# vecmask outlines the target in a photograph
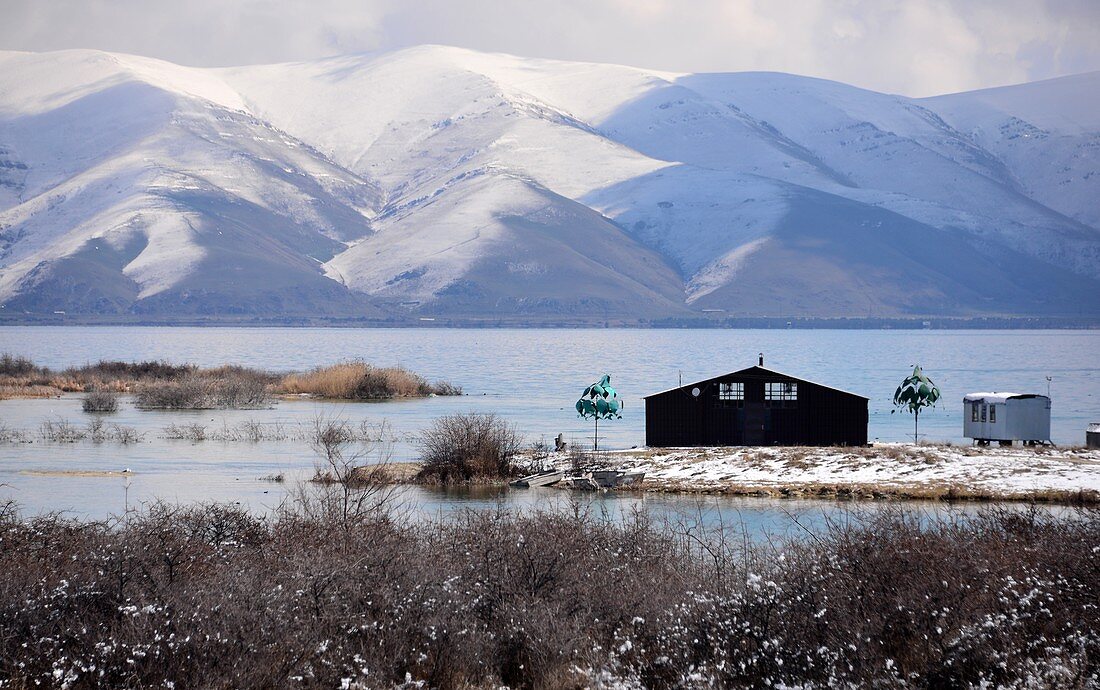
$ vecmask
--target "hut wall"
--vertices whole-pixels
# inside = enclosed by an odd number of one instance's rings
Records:
[[[671,390],[646,398],[646,445],[659,447],[713,445],[864,445],[867,441],[867,400],[845,392],[770,372],[748,370]],[[798,384],[797,401],[769,401],[765,399],[765,382],[788,382]],[[740,401],[719,400],[719,383],[742,383],[745,398]],[[700,396],[692,396],[691,390],[700,387]]]

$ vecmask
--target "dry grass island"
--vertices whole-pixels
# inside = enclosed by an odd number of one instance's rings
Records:
[[[83,406],[86,411],[111,411],[117,406],[117,394],[134,394],[138,407],[163,409],[256,408],[267,406],[273,396],[301,396],[345,400],[377,400],[462,394],[462,388],[447,382],[430,382],[420,375],[399,367],[376,367],[361,361],[353,361],[315,368],[306,372],[277,373],[254,368],[231,365],[209,368],[158,361],[131,362],[105,361],[57,370],[39,366],[26,357],[4,354],[0,358],[0,398],[21,397],[51,397],[70,392],[87,393]]]

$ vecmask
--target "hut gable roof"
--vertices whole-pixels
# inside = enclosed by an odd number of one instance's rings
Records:
[[[866,400],[871,398],[856,393],[792,375],[757,365],[721,375],[671,388],[644,396],[643,400],[675,391],[688,390],[697,386],[703,386],[732,377],[748,377],[771,378],[780,377],[790,380],[815,385]]]

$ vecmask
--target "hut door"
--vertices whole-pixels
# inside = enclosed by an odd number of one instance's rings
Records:
[[[763,445],[765,438],[764,430],[765,424],[765,408],[763,402],[746,402],[744,410],[744,420],[743,441],[744,445]]]

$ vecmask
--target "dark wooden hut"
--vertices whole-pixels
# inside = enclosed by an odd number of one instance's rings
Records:
[[[646,444],[655,447],[748,445],[805,445],[818,446],[841,445],[867,445],[868,398],[765,368],[761,357],[759,365],[702,381],[688,384],[645,397]]]

